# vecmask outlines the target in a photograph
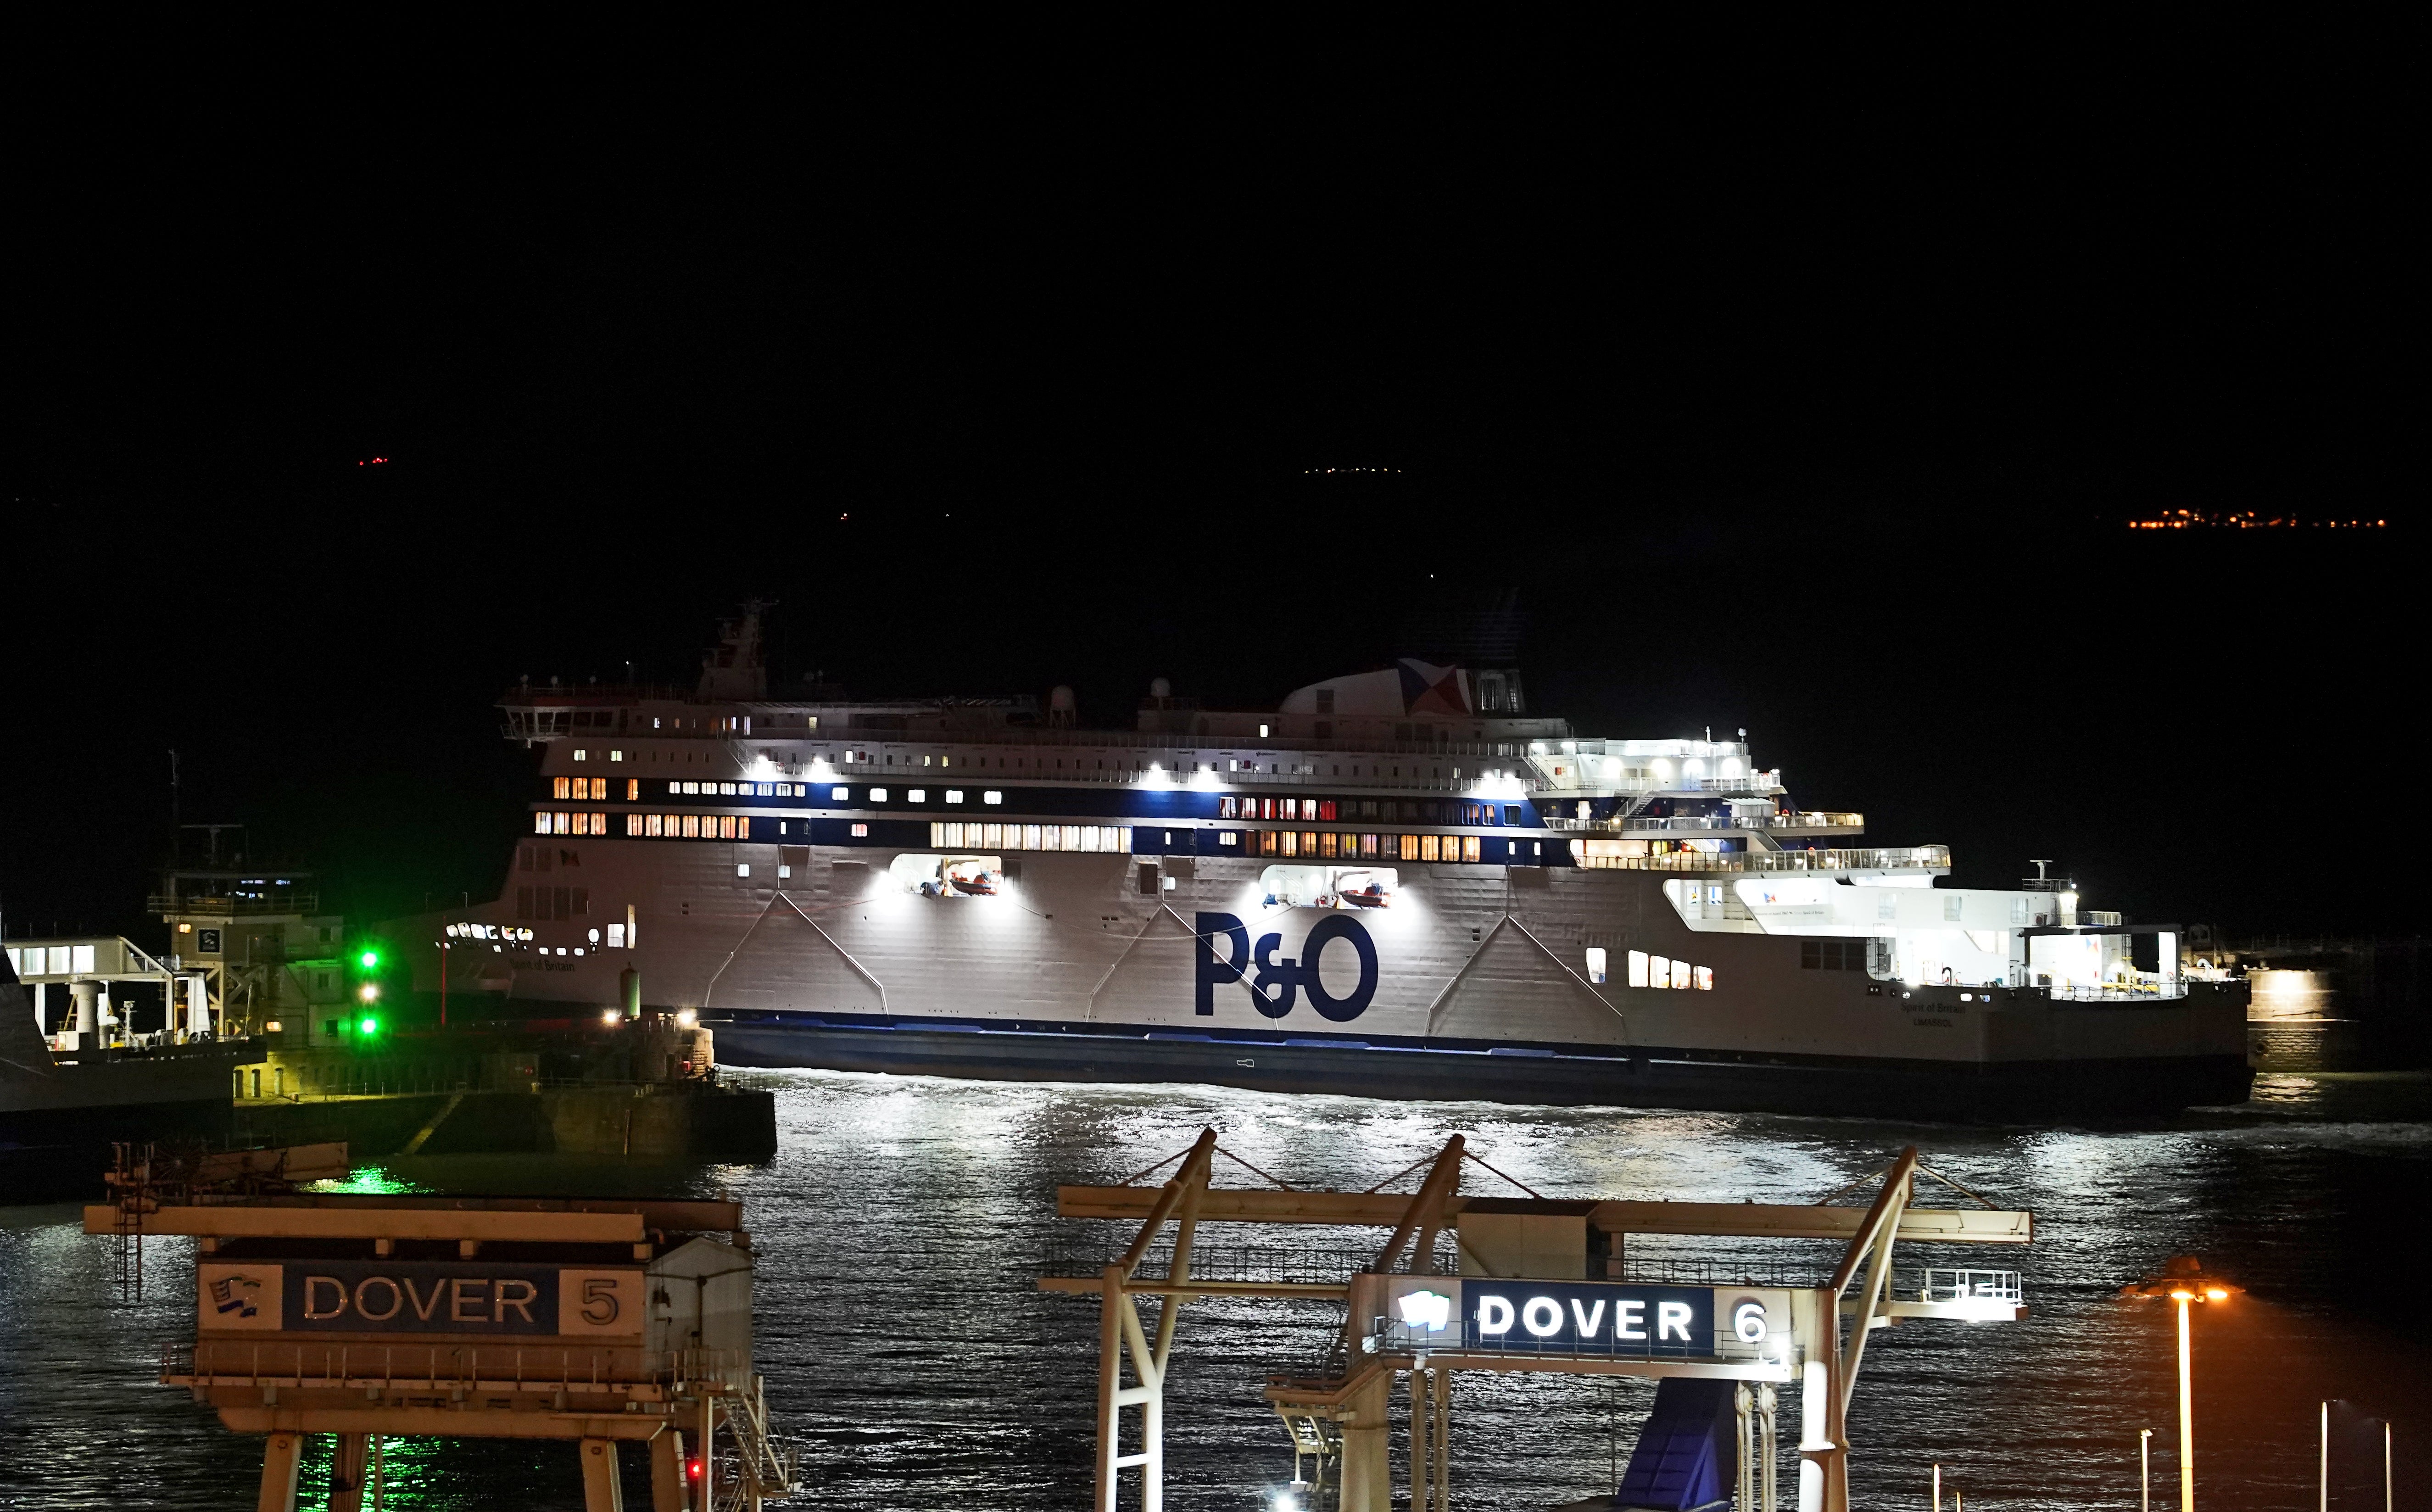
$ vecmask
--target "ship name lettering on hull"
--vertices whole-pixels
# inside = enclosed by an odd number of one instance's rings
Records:
[[[1253,944],[1242,920],[1228,912],[1199,912],[1195,922],[1195,1014],[1214,1015],[1216,988],[1228,983],[1241,984],[1260,1015],[1278,1020],[1292,1012],[1303,994],[1320,1017],[1342,1024],[1360,1018],[1372,1002],[1378,983],[1378,961],[1374,942],[1355,916],[1337,913],[1323,919],[1309,931],[1300,960],[1276,955],[1283,943],[1280,933],[1264,934]],[[1320,965],[1326,947],[1339,940],[1356,954],[1359,971],[1357,984],[1342,997],[1332,996],[1321,977]],[[1214,944],[1220,935],[1228,943],[1228,955],[1219,957]]]

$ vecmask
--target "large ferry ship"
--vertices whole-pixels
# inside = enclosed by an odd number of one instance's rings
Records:
[[[1181,1081],[1383,1096],[1974,1118],[2153,1113],[2245,1096],[2244,985],[2182,974],[2177,927],[2092,911],[2057,877],[2005,891],[1951,888],[1944,846],[1864,846],[1859,814],[1799,810],[1741,739],[1599,739],[1528,711],[1516,671],[1409,661],[1294,689],[1267,712],[1203,709],[1155,683],[1131,730],[1079,728],[1071,696],[863,701],[822,687],[771,694],[756,604],[722,627],[695,688],[520,684],[502,698],[506,736],[541,751],[530,818],[497,902],[426,919],[418,987],[517,999],[689,1011],[713,1027],[727,1063],[1039,1079]]]

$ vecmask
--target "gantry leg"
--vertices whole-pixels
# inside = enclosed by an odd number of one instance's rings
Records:
[[[1451,1370],[1434,1370],[1431,1396],[1433,1411],[1433,1430],[1430,1436],[1435,1461],[1431,1478],[1434,1497],[1433,1512],[1449,1512],[1449,1470],[1450,1449],[1449,1421],[1449,1390],[1453,1376]]]
[[[1342,1512],[1393,1512],[1393,1504],[1390,1470],[1388,1419],[1392,1383],[1392,1373],[1378,1368],[1347,1397],[1339,1420],[1342,1431]]]
[[[257,1512],[296,1512],[297,1482],[302,1445],[302,1436],[290,1433],[275,1433],[267,1436]]]
[[[358,1434],[339,1434],[330,1474],[329,1512],[363,1512],[369,1453],[369,1435]]]
[[[1734,1387],[1734,1417],[1736,1470],[1732,1512],[1754,1512],[1754,1479],[1756,1465],[1755,1425],[1753,1412],[1753,1393],[1749,1385],[1743,1381]]]
[[[616,1440],[586,1437],[581,1441],[580,1452],[585,1497],[585,1512],[623,1512],[622,1490]]]
[[[688,1512],[687,1487],[684,1470],[684,1439],[681,1430],[668,1426],[650,1441],[652,1491],[652,1512]]]
[[[1832,1388],[1825,1361],[1811,1357],[1803,1365],[1800,1395],[1801,1427],[1799,1512],[1826,1512],[1826,1456],[1833,1447],[1827,1436],[1827,1402]],[[1819,1307],[1818,1314],[1826,1318],[1825,1328],[1837,1327],[1830,1311]]]
[[[1761,1512],[1778,1512],[1777,1463],[1778,1452],[1778,1392],[1773,1385],[1767,1384],[1758,1387],[1757,1405],[1759,1425],[1761,1479],[1760,1486]]]
[[[1430,1372],[1423,1368],[1409,1371],[1410,1406],[1409,1410],[1410,1504],[1414,1512],[1426,1512],[1431,1500],[1430,1480],[1434,1458],[1430,1443],[1432,1413],[1429,1397]]]

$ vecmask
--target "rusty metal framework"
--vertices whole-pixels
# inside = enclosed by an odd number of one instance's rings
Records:
[[[640,1446],[650,1463],[653,1512],[752,1512],[802,1490],[797,1452],[776,1435],[750,1347],[752,1258],[739,1203],[728,1199],[434,1198],[293,1192],[308,1172],[345,1167],[345,1146],[165,1157],[122,1155],[110,1203],[85,1209],[84,1232],[140,1241],[144,1233],[191,1235],[196,1242],[195,1337],[163,1345],[159,1380],[214,1408],[226,1428],[262,1436],[262,1512],[293,1512],[305,1436],[334,1435],[331,1512],[356,1512],[379,1502],[385,1437],[560,1439],[574,1442],[591,1512],[620,1510],[619,1445]],[[465,1312],[460,1289],[440,1330],[392,1334],[377,1326],[400,1313],[363,1311],[336,1334],[310,1332],[311,1303],[298,1320],[281,1303],[284,1266],[328,1266],[343,1309],[347,1269],[419,1266],[428,1273],[480,1277],[494,1248],[520,1269],[559,1267],[553,1285],[592,1278],[536,1330],[481,1334],[480,1326],[532,1300]],[[265,1287],[237,1312],[203,1274],[219,1273],[221,1287]]]

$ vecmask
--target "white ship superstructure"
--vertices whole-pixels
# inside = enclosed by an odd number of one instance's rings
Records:
[[[756,609],[732,623],[691,690],[524,685],[504,699],[509,737],[540,748],[539,791],[498,902],[429,921],[424,989],[444,957],[451,992],[588,1006],[618,1003],[629,970],[646,1001],[716,1024],[723,1062],[1056,1079],[1185,1079],[1399,1096],[1994,1115],[2051,1107],[2132,1111],[2241,1097],[2246,1079],[2240,984],[2183,979],[2174,927],[2086,911],[2058,880],[2004,891],[1949,889],[1943,846],[1865,847],[1860,815],[1799,810],[1741,739],[1598,739],[1526,711],[1516,672],[1411,662],[1301,688],[1270,712],[1202,710],[1156,685],[1130,731],[1076,728],[1069,697],[856,702],[821,688],[773,698],[759,662]]]

